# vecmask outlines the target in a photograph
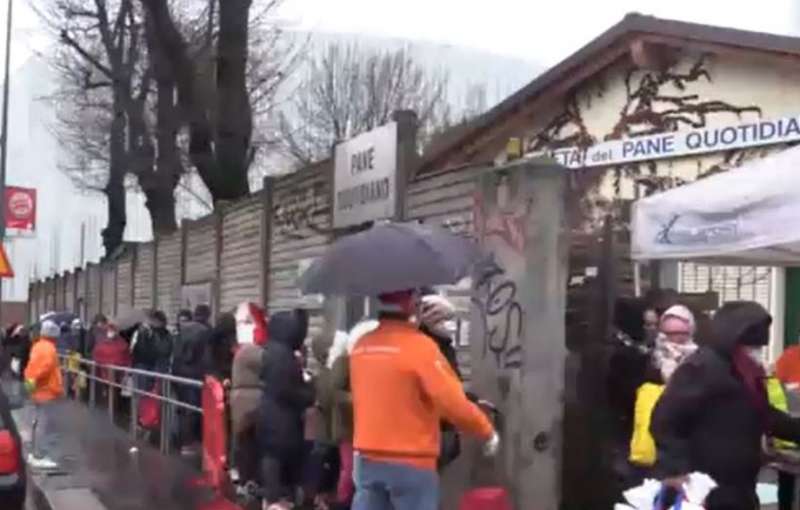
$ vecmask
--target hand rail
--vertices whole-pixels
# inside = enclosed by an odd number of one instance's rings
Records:
[[[85,377],[89,384],[89,405],[96,408],[97,384],[104,385],[109,389],[107,402],[109,417],[114,422],[117,395],[115,390],[130,392],[130,424],[129,431],[133,439],[137,439],[139,431],[138,415],[140,398],[152,398],[161,404],[160,419],[160,435],[159,446],[162,453],[169,453],[171,449],[171,427],[177,416],[176,410],[182,409],[194,413],[203,413],[203,408],[174,398],[174,386],[181,386],[201,390],[204,382],[196,380],[164,373],[108,364],[103,364],[90,360],[81,358],[77,359],[67,354],[58,353],[64,373],[76,377]],[[117,381],[118,374],[122,374],[123,378],[129,376],[143,377],[151,381],[161,391],[157,392],[138,388],[136,383],[129,385]],[[98,370],[108,370],[105,378],[98,375]]]

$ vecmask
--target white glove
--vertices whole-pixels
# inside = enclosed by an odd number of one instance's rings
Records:
[[[313,377],[312,372],[307,369],[303,369],[303,379],[305,383],[309,383],[312,381]]]
[[[492,436],[489,440],[484,443],[483,450],[484,455],[488,457],[492,457],[496,456],[499,450],[500,444],[500,439],[497,433],[495,431]]]

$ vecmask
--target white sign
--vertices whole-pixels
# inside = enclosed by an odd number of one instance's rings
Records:
[[[563,166],[571,168],[606,166],[650,160],[669,158],[796,141],[800,140],[800,115],[772,120],[764,120],[730,126],[724,126],[674,132],[603,142],[585,149],[575,147],[555,150],[547,153]]]
[[[397,124],[392,122],[350,140],[337,146],[335,151],[334,202],[333,222],[335,228],[357,225],[370,221],[393,218],[396,211]]]

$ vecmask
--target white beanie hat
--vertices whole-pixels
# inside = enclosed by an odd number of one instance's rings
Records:
[[[54,322],[49,320],[45,320],[41,325],[40,336],[46,338],[56,339],[60,336],[61,330],[59,326]]]

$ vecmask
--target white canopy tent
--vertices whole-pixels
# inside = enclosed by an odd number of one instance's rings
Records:
[[[694,183],[638,200],[633,207],[632,234],[632,257],[637,260],[669,259],[688,260],[700,260],[729,265],[800,266],[800,145],[757,161],[750,162],[734,170],[699,180]]]

